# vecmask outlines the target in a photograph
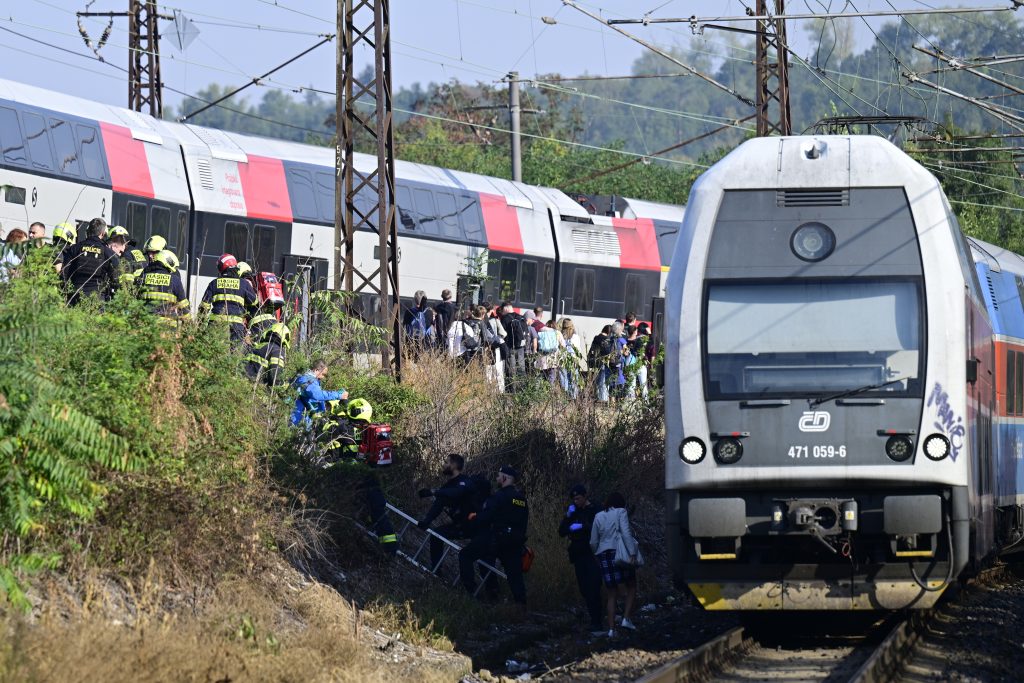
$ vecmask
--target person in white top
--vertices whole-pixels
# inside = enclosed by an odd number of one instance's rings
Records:
[[[608,636],[615,636],[615,618],[617,598],[621,594],[624,599],[624,609],[621,627],[632,631],[636,628],[631,619],[636,598],[636,567],[615,563],[625,558],[616,558],[620,538],[625,549],[634,558],[639,554],[638,544],[631,530],[623,496],[619,493],[613,491],[606,500],[605,510],[596,515],[591,534],[590,545],[601,569],[603,581],[607,589],[607,602]]]

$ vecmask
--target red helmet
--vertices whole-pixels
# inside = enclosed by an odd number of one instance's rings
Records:
[[[223,273],[229,269],[236,267],[238,263],[237,259],[231,254],[224,253],[219,259],[217,265],[219,273]]]

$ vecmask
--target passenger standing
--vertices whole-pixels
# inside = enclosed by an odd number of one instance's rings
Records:
[[[20,264],[24,257],[25,251],[22,244],[28,240],[28,236],[22,229],[16,228],[10,231],[5,238],[2,257],[0,257],[0,281],[7,281],[10,277],[14,268]]]
[[[477,317],[476,307],[472,307],[463,318],[451,325],[447,335],[447,344],[448,354],[450,358],[462,360],[466,364],[470,363],[483,354],[484,348],[484,325],[482,320]]]
[[[44,245],[46,236],[46,229],[44,224],[40,222],[33,222],[30,226],[28,236],[34,247],[40,247]]]
[[[559,536],[569,538],[568,554],[570,563],[574,566],[578,587],[587,609],[590,620],[590,630],[593,635],[603,634],[601,602],[601,572],[595,556],[590,547],[590,540],[595,517],[600,510],[588,500],[586,488],[581,484],[577,484],[569,491],[571,502],[559,526]]]
[[[529,336],[525,319],[513,310],[515,309],[510,302],[504,302],[501,308],[500,322],[505,334],[507,349],[505,368],[505,372],[510,388],[520,381],[526,370],[525,361],[526,348]]]
[[[257,296],[250,282],[239,275],[237,259],[231,254],[224,253],[220,258],[217,265],[220,277],[210,282],[203,296],[200,310],[205,313],[209,311],[209,316],[212,320],[226,322],[229,326],[231,342],[236,343],[244,342],[246,335],[245,318],[256,308]]]
[[[631,355],[636,358],[637,363],[634,367],[634,385],[643,399],[647,399],[649,392],[649,369],[654,354],[648,324],[642,321],[637,327],[637,331],[630,343]]]
[[[627,559],[616,557],[616,549],[621,538],[622,544],[631,557],[636,557],[638,550],[638,544],[631,530],[623,496],[616,492],[609,495],[606,501],[605,510],[596,514],[590,540],[590,546],[600,566],[604,583],[608,591],[606,607],[607,613],[608,636],[614,636],[617,597],[621,595],[624,599],[624,609],[621,627],[632,631],[636,628],[631,619],[636,597],[636,574],[635,567],[615,562]]]
[[[461,454],[449,454],[443,473],[449,479],[438,489],[421,489],[418,493],[420,498],[432,497],[434,501],[427,513],[418,523],[419,529],[427,529],[434,520],[444,511],[448,516],[449,522],[435,529],[435,533],[452,540],[468,537],[468,519],[471,514],[478,511],[473,509],[472,503],[474,490],[470,478],[463,473],[465,460]],[[431,570],[435,572],[443,556],[444,544],[440,539],[430,536]]]
[[[184,317],[188,316],[189,302],[178,271],[178,259],[170,250],[162,250],[154,255],[151,262],[143,269],[135,281],[137,297],[146,303],[150,311],[165,321],[176,324]]]
[[[476,591],[476,575],[475,562],[480,559],[486,560],[495,557],[499,560],[506,575],[509,587],[515,603],[526,604],[526,593],[522,570],[522,557],[527,535],[529,512],[526,497],[516,486],[518,472],[510,465],[502,465],[496,478],[500,489],[487,499],[474,521],[474,536],[468,545],[459,552],[460,575],[463,585],[471,595]]]
[[[584,357],[579,336],[576,332],[573,321],[569,318],[562,318],[559,322],[560,341],[559,376],[561,387],[566,394],[575,399],[578,394],[580,380],[584,363]]]
[[[479,318],[484,322],[484,338],[487,346],[490,350],[490,355],[485,357],[485,362],[487,378],[497,386],[499,393],[504,393],[506,389],[505,376],[505,360],[508,354],[508,347],[506,341],[506,333],[498,318],[493,315],[489,314],[490,308],[481,305],[478,309]]]
[[[558,378],[560,351],[564,346],[564,342],[555,326],[555,322],[552,318],[538,334],[538,354],[536,362],[536,367],[553,386]]]
[[[599,402],[607,403],[609,399],[609,382],[611,370],[609,364],[610,359],[614,345],[614,341],[611,336],[612,330],[612,325],[605,325],[599,334],[595,336],[591,343],[587,360],[591,373],[596,369],[597,373],[595,381],[597,393],[597,398]]]
[[[542,330],[545,325],[543,321],[543,308],[540,306],[538,306],[533,309],[534,316],[534,320],[533,324],[534,328],[538,333]]]
[[[525,356],[525,365],[527,374],[531,374],[535,367],[536,356],[538,351],[538,331],[535,326],[536,318],[533,311],[528,310],[522,315],[526,324],[529,337],[526,347]]]
[[[612,324],[612,331],[611,336],[614,342],[609,360],[610,374],[609,381],[614,387],[613,395],[621,399],[625,392],[626,379],[625,374],[625,364],[628,360],[628,346],[625,335],[623,323],[617,321]],[[631,315],[636,316],[631,313],[627,315],[627,319]]]
[[[420,290],[415,292],[412,307],[406,310],[403,319],[403,328],[409,341],[412,345],[414,355],[431,345],[434,337],[434,312],[428,305],[428,301],[424,291]]]
[[[108,300],[117,283],[119,268],[119,260],[115,252],[103,242],[107,231],[107,223],[101,218],[95,218],[88,224],[86,241],[68,246],[63,253],[63,266],[61,272],[67,291],[68,306],[77,305],[82,296],[96,295],[102,300]]]
[[[434,326],[437,338],[437,346],[442,349],[447,341],[447,335],[452,324],[456,319],[456,305],[452,300],[452,293],[450,289],[444,289],[441,294],[441,302],[434,306],[435,316]]]
[[[324,391],[319,382],[328,374],[328,367],[326,362],[322,360],[317,360],[310,370],[300,375],[293,381],[292,385],[298,392],[290,422],[292,426],[311,426],[312,418],[324,412],[326,401],[347,399],[349,393],[343,389],[336,391]]]

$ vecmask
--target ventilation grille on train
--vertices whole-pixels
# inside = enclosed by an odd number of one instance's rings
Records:
[[[209,160],[199,158],[197,162],[198,173],[200,184],[205,190],[213,190],[215,189],[212,170]]]
[[[988,287],[990,297],[994,310],[999,310],[999,307],[992,279],[990,274],[986,273],[986,280]]]
[[[830,206],[849,206],[849,191],[845,189],[827,190],[829,189],[795,190],[777,190],[777,207]]]
[[[620,255],[620,247],[617,233],[610,231],[586,230],[579,230],[573,229],[572,238],[575,249],[579,253],[614,255]]]

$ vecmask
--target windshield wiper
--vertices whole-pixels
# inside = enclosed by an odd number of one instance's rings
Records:
[[[907,377],[900,377],[881,383],[863,386],[833,395],[816,399],[809,401],[809,407],[813,408],[824,403],[837,399],[845,398],[876,389],[882,388],[889,385],[908,379]]]

